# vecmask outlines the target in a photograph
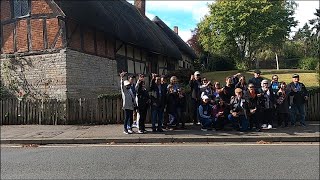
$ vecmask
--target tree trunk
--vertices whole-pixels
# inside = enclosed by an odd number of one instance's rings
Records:
[[[277,53],[275,53],[276,62],[277,68],[278,71],[279,69],[279,62]]]
[[[258,58],[255,58],[255,68],[258,69],[259,69],[259,62]]]

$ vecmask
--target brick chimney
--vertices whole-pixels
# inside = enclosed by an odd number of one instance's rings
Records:
[[[145,10],[146,4],[145,0],[134,0],[134,5],[139,11],[142,16],[145,16]]]
[[[177,35],[178,33],[178,26],[174,26],[174,31]]]

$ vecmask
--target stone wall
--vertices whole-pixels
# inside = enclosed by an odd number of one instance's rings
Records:
[[[87,54],[72,50],[67,49],[66,53],[67,63],[67,98],[96,98],[98,95],[107,93],[118,92],[119,94],[119,79],[116,61],[103,57]]]
[[[66,57],[65,50],[61,50],[61,51],[57,53],[37,55],[23,55],[19,56],[11,55],[1,56],[1,80],[4,86],[9,89],[12,94],[16,96],[24,96],[28,98],[33,98],[38,99],[45,98],[49,98],[66,99]]]

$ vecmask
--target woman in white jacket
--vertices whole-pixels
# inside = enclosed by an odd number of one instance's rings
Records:
[[[133,113],[134,109],[136,106],[135,97],[130,87],[130,82],[127,80],[123,80],[123,78],[126,73],[127,72],[124,72],[120,73],[120,82],[122,98],[123,102],[123,106],[122,108],[125,112],[124,129],[124,133],[127,134],[131,134],[133,133],[132,129],[133,119]]]

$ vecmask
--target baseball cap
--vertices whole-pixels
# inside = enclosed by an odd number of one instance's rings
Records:
[[[298,74],[294,74],[293,73],[292,78],[299,78],[299,75]]]
[[[262,79],[261,84],[263,84],[267,83],[268,85],[268,80],[263,80]]]
[[[208,99],[210,98],[206,95],[203,95],[202,98],[204,100]]]
[[[194,74],[194,76],[200,75],[200,72],[199,71],[195,71]]]

